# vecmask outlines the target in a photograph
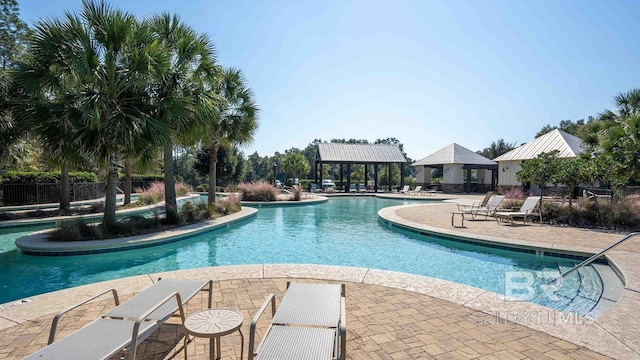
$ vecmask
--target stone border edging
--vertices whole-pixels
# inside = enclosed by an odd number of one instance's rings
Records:
[[[588,348],[605,355],[621,359],[639,359],[640,354],[611,334],[596,322],[572,322],[564,314],[538,304],[506,301],[498,295],[486,290],[429,277],[377,269],[324,265],[286,264],[260,264],[256,265],[244,265],[209,267],[142,275],[90,284],[31,297],[32,302],[0,308],[0,329],[8,328],[42,316],[49,315],[109,288],[116,288],[121,295],[138,292],[152,284],[155,279],[162,277],[193,279],[211,279],[215,281],[248,278],[281,278],[318,279],[361,283],[378,286],[389,287],[434,297],[476,310],[481,314],[498,317],[551,335]],[[546,323],[531,323],[531,318],[525,316],[512,318],[508,315],[519,314],[546,314],[552,322]],[[347,294],[347,301],[358,301]]]
[[[94,214],[89,214],[65,216],[60,216],[45,218],[24,219],[0,221],[0,229],[21,227],[45,225],[52,225],[50,224],[58,225],[62,222],[77,219],[81,219],[93,221],[102,218],[104,213],[96,213]],[[127,209],[122,209],[116,212],[116,218],[120,218],[126,216],[144,212],[163,207],[165,202],[163,201],[156,204]],[[177,201],[185,200],[188,201],[195,201],[199,199],[200,195],[198,194],[193,194],[177,198]]]
[[[32,255],[47,256],[57,256],[91,254],[129,250],[160,245],[181,240],[224,227],[256,215],[257,209],[247,207],[236,213],[212,220],[180,227],[156,233],[112,239],[69,242],[54,242],[46,240],[46,235],[51,229],[38,232],[19,238],[14,242],[21,252]]]
[[[242,206],[261,207],[269,207],[292,206],[299,206],[310,205],[327,202],[328,198],[327,197],[314,195],[314,198],[310,199],[302,199],[299,201],[268,201],[263,202],[257,201],[241,201]]]

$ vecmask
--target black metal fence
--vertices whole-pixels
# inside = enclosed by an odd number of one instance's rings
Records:
[[[60,202],[60,183],[33,183],[29,184],[1,184],[1,199],[0,203],[4,206],[10,206],[40,204],[55,203]],[[70,201],[77,201],[95,199],[105,196],[105,183],[90,183],[70,183]]]

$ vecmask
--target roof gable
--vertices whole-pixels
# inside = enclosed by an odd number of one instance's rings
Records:
[[[453,143],[416,162],[412,165],[425,165],[458,164],[489,165],[496,165],[497,163],[458,144]]]
[[[540,154],[550,152],[554,150],[559,150],[557,157],[562,158],[577,158],[584,150],[582,146],[582,139],[558,129],[555,129],[517,148],[494,159],[494,161],[504,161],[525,160],[535,158]]]
[[[355,144],[333,143],[318,143],[318,157],[320,161],[325,162],[361,163],[406,163],[406,159],[397,145],[385,144]]]

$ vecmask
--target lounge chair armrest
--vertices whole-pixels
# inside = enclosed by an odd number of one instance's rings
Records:
[[[139,329],[142,322],[153,312],[169,301],[175,298],[177,302],[180,315],[182,321],[182,325],[184,326],[185,318],[180,294],[178,292],[174,292],[163,299],[159,302],[153,306],[139,317],[136,321],[134,325],[132,333],[131,350],[129,354],[129,359],[135,359],[136,357],[137,345],[139,333]]]
[[[345,297],[341,297],[341,311],[339,328],[340,346],[340,356],[339,360],[346,360],[346,302]]]
[[[112,288],[74,305],[57,313],[54,317],[51,328],[48,343],[49,344],[53,343],[55,339],[56,329],[57,331],[57,326],[61,317],[66,313],[99,297],[109,292],[113,294],[115,305],[118,306],[119,302],[118,296],[116,290]]]
[[[250,329],[249,340],[248,359],[252,360],[255,355],[256,355],[254,350],[255,342],[255,335],[257,323],[269,304],[271,302],[272,314],[272,318],[275,314],[275,304],[276,298],[275,294],[270,294],[265,301],[254,317],[251,322]]]

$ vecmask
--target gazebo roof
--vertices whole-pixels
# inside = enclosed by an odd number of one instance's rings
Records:
[[[322,162],[343,163],[403,163],[408,162],[397,145],[385,144],[355,144],[333,143],[318,143],[318,154],[317,159]]]
[[[508,161],[525,160],[534,158],[540,154],[556,150],[560,151],[556,157],[563,158],[575,158],[585,150],[582,147],[582,139],[558,129],[555,129],[517,148],[494,159],[496,161]]]
[[[427,166],[431,165],[454,164],[483,165],[497,165],[497,163],[462,146],[455,143],[453,143],[412,164],[413,165],[422,165]]]

